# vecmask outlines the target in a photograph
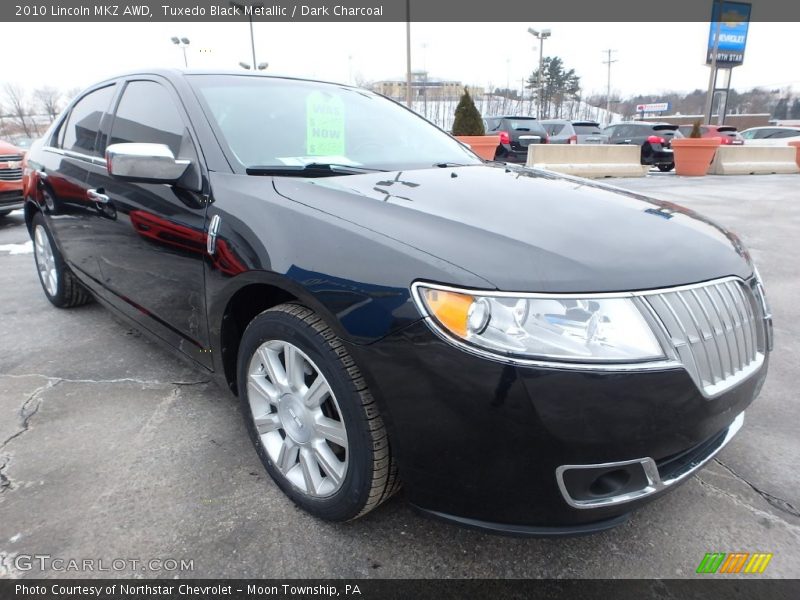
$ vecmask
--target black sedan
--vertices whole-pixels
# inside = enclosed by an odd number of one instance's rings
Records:
[[[248,74],[159,71],[135,73],[101,82],[83,92],[32,149],[26,161],[26,220],[44,293],[54,306],[67,308],[96,299],[207,371],[239,398],[256,451],[275,483],[297,504],[322,519],[347,520],[366,514],[404,487],[407,500],[429,515],[484,529],[521,534],[587,533],[616,525],[631,510],[677,486],[717,453],[737,431],[766,377],[772,324],[761,282],[746,249],[734,234],[679,206],[544,172],[482,161],[448,135],[404,107],[371,92],[342,85]]]
[[[624,122],[611,125],[605,129],[604,133],[608,135],[610,144],[628,144],[639,145],[641,149],[641,164],[654,166],[664,173],[674,169],[674,157],[671,145],[672,139],[683,137],[678,126],[666,123],[636,122]]]

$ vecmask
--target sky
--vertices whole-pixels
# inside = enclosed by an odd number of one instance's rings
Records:
[[[615,95],[656,94],[666,90],[685,91],[707,88],[709,70],[704,64],[709,23],[524,23],[412,23],[412,68],[428,70],[430,78],[454,79],[473,86],[519,88],[522,80],[538,66],[538,41],[526,31],[528,27],[552,29],[552,36],[545,41],[544,54],[560,56],[580,76],[585,95],[605,92],[607,81],[604,49],[614,49],[610,84]],[[169,40],[173,35],[190,39],[187,55],[190,68],[238,68],[239,61],[252,62],[248,23],[170,23],[0,23],[0,38],[5,48],[15,48],[21,60],[5,61],[0,70],[0,85],[9,82],[30,90],[47,84],[64,90],[83,87],[108,76],[144,67],[183,67],[183,52]],[[291,23],[255,22],[256,61],[269,63],[268,73],[351,83],[405,77],[405,23]],[[800,89],[800,71],[790,50],[796,37],[797,23],[769,23],[751,22],[744,64],[733,71],[732,86],[740,90],[756,87]]]

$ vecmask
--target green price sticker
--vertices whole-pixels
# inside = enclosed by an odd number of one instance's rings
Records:
[[[343,156],[345,152],[345,131],[344,106],[341,98],[315,91],[308,96],[306,105],[307,121],[307,154],[311,156]]]

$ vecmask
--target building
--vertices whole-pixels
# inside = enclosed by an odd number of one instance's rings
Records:
[[[463,92],[464,84],[459,81],[430,78],[426,71],[414,71],[411,76],[412,100],[458,100]],[[376,92],[396,100],[404,101],[406,97],[406,91],[407,83],[405,78],[376,81],[369,88]],[[477,97],[482,97],[484,93],[484,88],[475,86],[467,86],[472,96]]]

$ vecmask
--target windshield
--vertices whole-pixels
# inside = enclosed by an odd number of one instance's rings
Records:
[[[193,75],[188,77],[196,91],[206,113],[233,159],[253,173],[266,173],[255,167],[276,166],[302,167],[311,164],[329,164],[370,169],[395,170],[430,167],[435,164],[481,164],[481,160],[461,144],[416,114],[389,100],[369,91],[331,84],[274,78],[230,75]],[[316,170],[303,170],[312,177]]]

